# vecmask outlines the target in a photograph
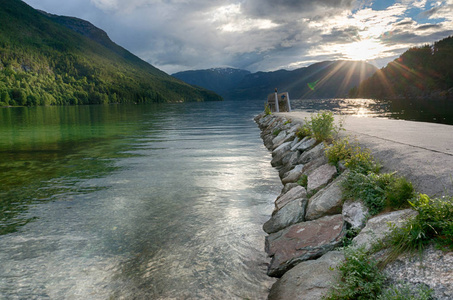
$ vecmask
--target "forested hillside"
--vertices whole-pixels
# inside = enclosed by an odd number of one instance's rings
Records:
[[[370,78],[361,83],[358,87],[351,90],[350,97],[373,98],[453,98],[453,37],[448,37],[433,44],[412,48],[404,53],[397,59],[387,65]]]
[[[80,19],[52,16],[41,13],[19,0],[0,0],[0,105],[45,105],[125,103],[165,102],[221,100],[221,97],[210,91],[192,86],[176,79],[157,69],[110,41],[107,35],[89,23]],[[87,32],[92,32],[91,37]]]

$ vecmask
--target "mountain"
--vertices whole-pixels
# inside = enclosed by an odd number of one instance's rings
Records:
[[[373,76],[361,83],[358,87],[351,90],[350,93],[351,97],[382,98],[392,99],[401,98],[421,98],[440,99],[444,98],[453,99],[453,36],[452,36],[436,42],[432,45],[425,45],[421,47],[415,47],[408,50],[399,57],[377,72]]]
[[[213,69],[201,70],[195,70],[179,72],[171,75],[172,76],[192,85],[198,86],[214,91],[220,95],[224,97],[228,96],[232,89],[234,89],[243,79],[247,75],[251,74],[251,72],[245,70],[230,68],[211,68]]]
[[[0,105],[51,105],[74,104],[167,102],[221,100],[220,96],[203,88],[195,87],[176,79],[147,63],[111,41],[105,32],[86,21],[75,18],[56,16],[37,11],[20,0],[0,0]]]
[[[288,91],[291,98],[324,98],[345,97],[350,89],[357,85],[363,80],[369,77],[379,69],[365,62],[347,61],[325,61],[302,68],[290,71],[286,70],[280,70],[272,72],[266,72],[248,73],[248,71],[231,69],[223,69],[224,71],[217,69],[189,71],[174,74],[172,75],[187,82],[193,84],[212,90],[226,98],[231,99],[266,99],[267,95],[273,92],[276,87],[281,91]],[[229,74],[225,74],[230,70],[234,70]]]

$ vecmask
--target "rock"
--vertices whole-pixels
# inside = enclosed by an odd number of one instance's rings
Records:
[[[314,170],[308,177],[308,181],[307,192],[309,193],[315,191],[328,184],[334,177],[337,173],[336,167],[329,164],[325,164]]]
[[[272,258],[268,271],[268,275],[272,277],[279,277],[299,263],[310,259],[314,259],[321,256],[327,252],[333,249],[340,244],[345,231],[343,219],[341,214],[338,215],[328,216],[312,221],[298,223],[278,232],[272,234],[266,237],[266,251]]]
[[[300,155],[298,151],[294,152],[289,151],[283,158],[282,161],[283,166],[288,164],[293,165],[297,162],[299,155]]]
[[[389,227],[388,223],[391,223],[398,227],[401,227],[407,219],[417,214],[414,210],[410,209],[403,210],[395,211],[377,216],[368,220],[366,226],[362,230],[353,240],[356,246],[360,246],[364,245],[366,250],[370,250],[372,242],[380,241],[389,231]]]
[[[285,138],[287,134],[286,135],[286,131],[281,131],[272,141],[272,142],[274,146],[276,149],[277,148]],[[279,145],[276,147],[275,146],[277,145]]]
[[[304,221],[305,209],[307,202],[307,198],[300,198],[291,201],[279,210],[275,212],[267,222],[263,225],[263,229],[266,233],[270,234],[281,230],[293,224]]]
[[[282,155],[283,154],[290,150],[290,146],[291,142],[287,142],[280,145],[280,146],[273,150],[272,155],[273,157]]]
[[[297,150],[302,151],[302,152],[307,150],[313,147],[316,143],[317,142],[316,139],[312,138],[307,139],[309,140],[304,141],[305,139],[297,146]]]
[[[296,165],[293,169],[285,174],[283,180],[282,178],[282,183],[284,184],[292,182],[297,182],[300,177],[302,174],[303,169],[304,165]]]
[[[302,126],[299,122],[298,124],[292,125],[290,129],[287,131],[290,133],[292,132],[297,133],[297,132]]]
[[[319,156],[324,156],[324,147],[325,149],[324,143],[320,143],[315,147],[303,153],[299,158],[298,163],[301,164],[305,164],[311,161],[316,158],[321,157]]]
[[[289,142],[290,140],[291,144],[292,144],[292,143],[295,138],[295,133],[293,132],[291,133],[287,133],[287,134],[284,139],[280,142],[278,142],[280,143],[275,145],[277,145],[281,144],[285,142]]]
[[[285,194],[282,196],[277,198],[275,202],[276,211],[277,210],[279,210],[283,207],[288,203],[293,200],[301,198],[306,198],[306,192],[305,188],[299,185],[298,186],[291,189]]]
[[[453,252],[446,252],[436,249],[431,245],[420,255],[414,255],[406,254],[399,257],[393,262],[388,265],[384,268],[384,272],[389,276],[391,284],[403,283],[412,286],[427,286],[433,290],[434,294],[434,299],[443,300],[453,299]]]
[[[368,208],[364,205],[362,201],[348,200],[344,202],[342,212],[344,220],[351,225],[352,228],[361,229],[365,226],[366,219],[368,214]]]
[[[281,195],[285,194],[290,190],[295,187],[301,186],[299,184],[295,183],[288,183],[286,184],[285,184],[283,189],[282,190]]]
[[[271,165],[274,167],[278,166],[282,164],[282,162],[281,162],[284,156],[289,150],[291,142],[287,142],[282,144],[272,152],[273,160],[272,158]]]
[[[300,263],[282,276],[272,287],[268,296],[268,300],[301,300],[322,299],[322,296],[327,293],[329,289],[335,282],[335,277],[337,273],[336,268],[344,259],[344,255],[338,251],[331,251],[316,260],[305,261]]]
[[[304,165],[304,168],[303,173],[307,175],[309,175],[315,170],[321,166],[327,164],[328,162],[328,160],[326,156],[324,155],[320,155],[322,156],[312,159],[311,161]]]
[[[308,137],[306,137],[304,138],[297,143],[293,145],[292,144],[291,151],[296,151],[299,146],[303,143],[309,140],[310,138]]]
[[[293,150],[293,147],[300,142],[300,138],[299,137],[295,137],[295,138],[292,142],[291,146],[291,150],[294,151],[295,151],[295,149]]]
[[[341,183],[344,179],[347,174],[343,173],[331,183],[322,190],[317,193],[309,199],[305,220],[312,220],[317,219],[326,215],[338,214],[342,212],[342,196]]]

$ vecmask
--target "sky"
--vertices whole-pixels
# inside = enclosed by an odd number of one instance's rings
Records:
[[[248,70],[252,72],[285,69],[290,70],[307,66],[317,62],[328,60],[365,60],[381,68],[411,47],[433,44],[437,40],[453,35],[453,0],[399,0],[395,1],[345,0],[132,0],[23,0],[29,5],[53,14],[77,17],[88,21],[105,31],[113,41],[158,68],[170,74],[180,71],[221,67],[230,67]]]

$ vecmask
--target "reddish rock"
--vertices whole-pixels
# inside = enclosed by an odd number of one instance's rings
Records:
[[[336,167],[329,164],[326,164],[322,166],[313,171],[308,177],[308,181],[307,192],[309,193],[317,190],[328,184],[334,177],[337,173]]]
[[[335,248],[340,243],[345,231],[343,218],[340,213],[339,215],[327,216],[313,221],[298,223],[278,232],[269,235],[266,239],[266,251],[272,258],[268,271],[268,275],[274,277],[281,277],[284,273],[292,268],[300,262],[316,258]]]

